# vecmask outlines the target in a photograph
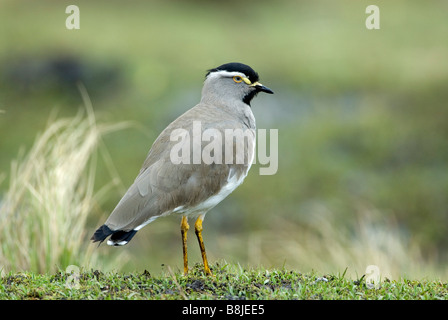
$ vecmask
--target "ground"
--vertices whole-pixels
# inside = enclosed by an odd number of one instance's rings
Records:
[[[161,275],[152,275],[148,272],[122,273],[116,272],[104,273],[98,270],[82,270],[71,274],[61,271],[54,274],[16,273],[5,274],[0,281],[0,299],[64,300],[68,299],[107,300],[266,300],[446,300],[448,296],[448,286],[446,282],[434,281],[423,281],[404,279],[397,281],[386,279],[376,286],[367,284],[364,275],[356,280],[346,278],[345,274],[331,275],[322,275],[314,273],[303,274],[293,270],[267,270],[262,268],[246,269],[242,267],[219,262],[211,266],[213,276],[204,275],[201,264],[195,265],[186,277],[179,271],[174,271],[168,266]]]

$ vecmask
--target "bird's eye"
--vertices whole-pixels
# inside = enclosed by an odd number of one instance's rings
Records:
[[[243,81],[242,77],[238,76],[234,76],[233,79],[236,83],[241,83]]]

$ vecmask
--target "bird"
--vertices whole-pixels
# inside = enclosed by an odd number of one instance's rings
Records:
[[[252,99],[260,92],[274,94],[272,90],[259,82],[259,75],[248,65],[237,62],[230,62],[208,70],[205,75],[200,102],[170,123],[155,140],[136,178],[105,222],[94,233],[91,240],[100,244],[108,237],[107,244],[111,246],[122,246],[127,244],[140,229],[159,218],[175,214],[182,220],[180,224],[183,254],[184,274],[188,274],[187,233],[189,229],[188,218],[195,219],[195,232],[200,248],[205,275],[212,275],[208,262],[202,232],[203,228],[202,224],[206,214],[240,185],[247,175],[254,158],[256,138],[256,122],[251,107]],[[244,133],[239,136],[235,132]]]

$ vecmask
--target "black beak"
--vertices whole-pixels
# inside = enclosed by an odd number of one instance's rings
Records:
[[[255,84],[255,89],[256,87],[257,92],[264,92],[269,94],[273,94],[274,92],[269,88],[261,84]]]

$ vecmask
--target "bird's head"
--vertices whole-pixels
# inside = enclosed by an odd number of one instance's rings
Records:
[[[239,100],[250,106],[251,100],[260,92],[265,92],[273,95],[273,91],[259,82],[259,76],[252,68],[245,64],[233,62],[221,65],[221,66],[208,70],[204,84],[204,87],[202,93],[203,98],[220,101],[224,101]]]

